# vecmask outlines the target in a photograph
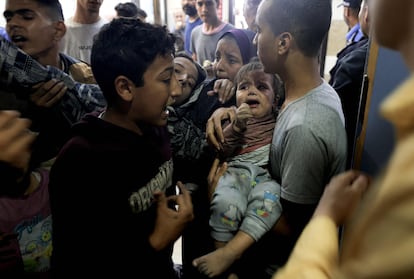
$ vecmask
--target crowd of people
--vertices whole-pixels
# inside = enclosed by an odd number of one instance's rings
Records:
[[[320,51],[331,25],[332,5],[329,0],[245,0],[243,10],[248,27],[241,30],[218,17],[219,0],[183,0],[176,30],[145,21],[147,14],[131,1],[114,6],[117,16],[109,21],[100,16],[101,0],[77,0],[74,15],[65,20],[59,0],[6,0],[3,14],[6,20],[5,33],[0,38],[0,273],[4,278],[64,278],[83,274],[100,277],[135,275],[142,278],[189,279],[221,278],[228,279],[257,278],[261,279],[310,278],[354,279],[359,278],[414,278],[414,270],[411,210],[414,206],[413,149],[412,76],[382,104],[380,113],[394,125],[397,142],[389,162],[379,177],[372,177],[352,168],[352,155],[359,124],[355,116],[362,97],[362,81],[370,40],[376,40],[381,46],[399,51],[410,69],[414,71],[413,55],[414,2],[399,0],[343,0],[344,18],[349,27],[348,43],[338,56],[329,81],[320,76]],[[176,264],[172,257],[174,243],[182,237],[182,264]]]

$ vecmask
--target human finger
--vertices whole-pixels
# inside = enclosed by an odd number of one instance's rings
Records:
[[[222,103],[224,103],[231,99],[235,93],[235,90],[233,82],[229,80],[223,85],[219,93],[219,101],[220,99]]]
[[[218,182],[221,177],[225,172],[227,169],[227,164],[226,162],[222,163],[219,158],[216,158],[213,162],[213,163],[209,172],[207,180],[208,180],[208,189],[209,197],[211,198],[214,192]]]
[[[18,111],[12,110],[0,110],[0,130],[9,126],[13,119],[18,119],[16,118],[20,117],[20,113]]]
[[[39,83],[36,87],[38,89],[34,92],[36,93],[31,94],[31,100],[37,105],[43,107],[50,107],[60,100],[66,91],[67,89],[63,82],[55,79],[52,79],[44,83],[39,87]]]
[[[66,86],[63,82],[58,82],[49,93],[50,95],[50,99],[45,103],[45,107],[51,107],[60,101],[64,95],[67,91],[67,87]]]

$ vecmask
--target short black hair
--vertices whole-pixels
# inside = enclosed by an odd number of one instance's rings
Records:
[[[131,17],[136,18],[138,14],[138,8],[135,3],[130,2],[127,2],[123,3],[118,3],[114,8],[117,13],[118,16],[123,17]]]
[[[168,30],[166,26],[157,25],[143,22],[137,19],[127,18],[116,18],[104,25],[99,32],[95,35],[91,53],[91,65],[94,76],[104,95],[108,104],[117,99],[115,92],[114,80],[119,76],[123,75],[130,79],[137,86],[144,86],[143,76],[150,64],[155,60],[158,55],[165,56],[163,55],[174,54],[174,46],[175,38]]]
[[[35,0],[39,5],[47,9],[48,13],[48,16],[54,21],[64,21],[64,17],[61,4],[60,3],[58,0]]]
[[[234,83],[235,87],[235,91],[237,91],[239,84],[244,77],[249,73],[253,71],[259,70],[264,71],[264,69],[263,65],[258,58],[253,58],[250,62],[242,66],[239,70],[235,77]],[[275,101],[279,106],[280,104],[280,100],[285,98],[284,97],[284,85],[282,81],[278,75],[274,74],[267,73],[265,74],[270,74],[272,77],[272,87],[274,94]]]
[[[268,2],[267,8],[264,12],[264,19],[269,25],[272,31],[276,36],[284,32],[289,32],[294,38],[300,50],[308,57],[314,57],[318,56],[322,44],[330,28],[332,13],[331,0],[313,0],[309,1],[299,0],[264,0],[262,4]]]

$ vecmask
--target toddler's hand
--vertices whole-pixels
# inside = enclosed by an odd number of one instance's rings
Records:
[[[245,103],[243,103],[237,108],[236,113],[236,117],[233,125],[236,131],[241,132],[245,130],[247,125],[247,121],[251,118],[253,117],[253,115],[249,106]]]

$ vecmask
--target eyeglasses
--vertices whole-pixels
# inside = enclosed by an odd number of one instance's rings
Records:
[[[214,4],[212,0],[208,1],[198,1],[197,3],[198,7],[202,7],[204,4],[207,8],[208,7],[214,6],[212,5]]]

